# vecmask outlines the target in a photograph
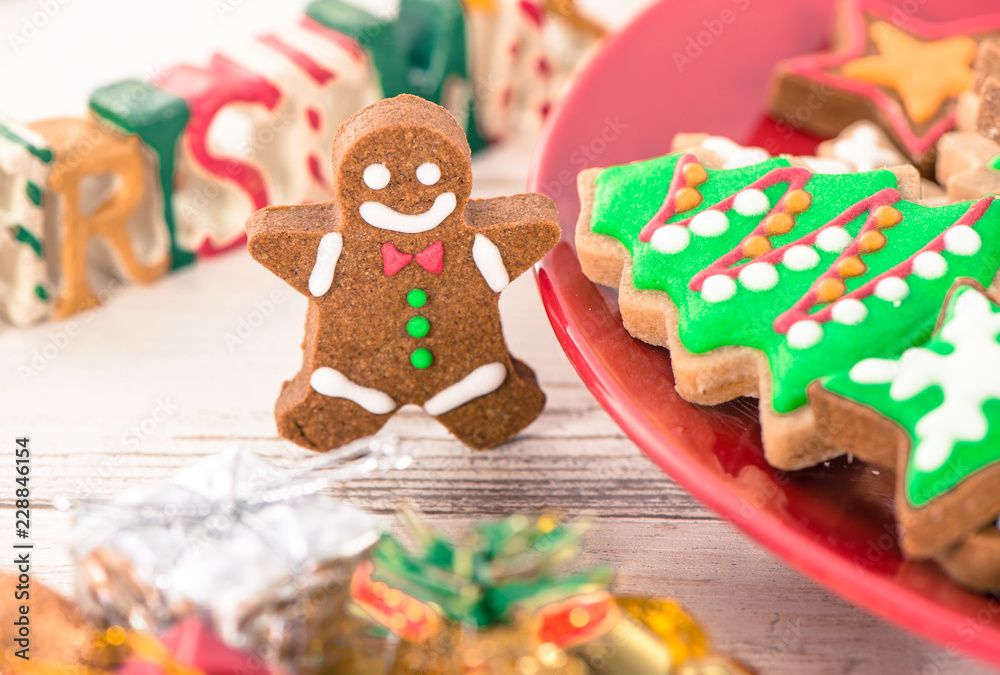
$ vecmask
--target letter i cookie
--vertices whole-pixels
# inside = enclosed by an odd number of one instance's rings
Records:
[[[531,369],[510,355],[502,334],[497,302],[499,291],[543,256],[559,239],[558,215],[550,199],[534,194],[484,200],[469,200],[472,182],[469,146],[458,122],[443,108],[414,96],[404,95],[366,107],[340,127],[333,149],[334,200],[325,203],[264,208],[247,221],[250,255],[309,299],[303,363],[298,375],[284,384],[274,410],[280,435],[307,448],[324,451],[377,431],[402,404],[418,404],[472,448],[488,448],[504,443],[539,415],[546,400]]]
[[[0,236],[0,315],[15,325],[24,326],[48,317],[53,312],[52,287],[47,268],[44,237],[45,221],[43,194],[55,155],[46,140],[31,129],[0,118],[0,189]]]

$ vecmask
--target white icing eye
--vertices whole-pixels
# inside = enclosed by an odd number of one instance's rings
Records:
[[[376,190],[382,189],[388,185],[391,175],[387,167],[382,164],[372,164],[365,168],[363,175],[363,182],[370,188]]]
[[[439,180],[441,176],[440,168],[434,163],[427,162],[420,165],[416,171],[416,176],[420,183],[429,186],[436,184]]]

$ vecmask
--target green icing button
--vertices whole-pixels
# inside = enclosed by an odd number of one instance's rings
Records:
[[[430,329],[430,322],[426,317],[420,316],[414,316],[407,321],[406,329],[409,335],[414,338],[422,338],[426,336]]]
[[[418,369],[426,369],[433,363],[433,357],[430,351],[424,348],[418,348],[411,353],[410,360],[411,364]]]
[[[426,304],[427,298],[426,292],[421,289],[411,289],[407,295],[407,301],[410,306],[416,308],[422,307]]]

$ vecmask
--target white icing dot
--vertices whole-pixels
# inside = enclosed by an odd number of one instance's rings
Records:
[[[890,302],[898,302],[907,296],[909,292],[909,288],[906,282],[902,279],[898,277],[887,277],[878,282],[874,290],[874,296]]]
[[[861,361],[853,366],[849,373],[850,379],[859,384],[884,384],[892,382],[899,371],[899,363],[893,360],[876,358],[869,358]]]
[[[737,194],[734,200],[733,205],[734,210],[741,215],[748,216],[755,216],[762,215],[770,209],[770,204],[768,198],[762,191],[755,189],[746,189]]]
[[[382,189],[388,185],[391,175],[387,167],[381,164],[374,164],[367,166],[363,173],[363,182],[370,188],[376,190]]]
[[[787,337],[789,346],[795,349],[806,349],[811,347],[820,342],[823,336],[823,330],[821,325],[815,321],[805,320],[801,320],[792,325],[788,332]]]
[[[727,275],[714,275],[707,278],[703,284],[702,289],[702,296],[705,301],[713,303],[720,302],[727,300],[733,296],[737,290],[735,281]]]
[[[811,269],[820,263],[820,257],[812,247],[801,245],[791,247],[785,251],[782,261],[786,267],[792,270],[799,271]]]
[[[957,225],[950,228],[945,232],[944,239],[946,250],[957,255],[961,255],[966,256],[973,255],[979,251],[982,244],[980,236],[973,228],[965,225]]]
[[[435,184],[439,181],[441,174],[440,168],[434,163],[427,162],[420,165],[416,171],[416,176],[419,182],[426,186],[430,186]]]
[[[864,304],[858,300],[850,298],[846,298],[839,301],[834,304],[831,311],[832,317],[836,322],[847,325],[856,325],[861,323],[868,315],[868,311]]]
[[[828,227],[820,232],[815,241],[816,246],[827,252],[835,253],[839,253],[845,249],[851,241],[852,237],[845,229],[838,227]]]
[[[690,222],[689,226],[692,232],[699,236],[706,237],[713,237],[718,236],[726,232],[729,226],[729,221],[726,215],[719,211],[710,209],[701,212],[694,216]]]
[[[654,249],[662,253],[671,254],[677,253],[684,250],[689,245],[690,239],[690,235],[688,228],[678,225],[673,224],[663,226],[655,231],[651,238],[650,243]]]
[[[761,291],[768,290],[776,286],[779,278],[777,271],[774,266],[768,263],[760,262],[756,262],[748,265],[741,270],[739,274],[739,281],[747,288],[754,291]]]
[[[918,255],[913,262],[913,273],[917,276],[926,279],[936,279],[942,277],[947,271],[947,263],[943,257],[937,252],[926,251]]]
[[[953,444],[939,438],[928,438],[923,440],[914,452],[913,459],[914,467],[920,471],[931,472],[938,470],[944,465],[952,454]]]

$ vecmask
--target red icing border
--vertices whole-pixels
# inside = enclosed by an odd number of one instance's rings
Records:
[[[639,235],[639,240],[644,243],[648,243],[655,231],[664,226],[676,213],[675,193],[682,187],[687,186],[683,171],[687,165],[700,163],[696,156],[690,153],[685,153],[678,160],[663,204],[657,212],[643,228]]]

